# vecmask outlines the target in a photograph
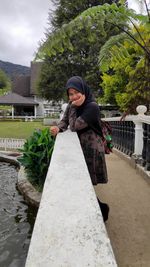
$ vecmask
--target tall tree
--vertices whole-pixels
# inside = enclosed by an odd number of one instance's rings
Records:
[[[64,25],[58,30],[50,34],[45,42],[41,46],[38,52],[38,57],[42,57],[44,59],[44,63],[42,68],[41,79],[42,82],[39,83],[39,90],[42,95],[50,99],[50,96],[54,93],[48,93],[49,90],[53,90],[57,95],[57,90],[63,89],[62,84],[66,85],[65,84],[67,79],[72,75],[80,75],[89,82],[90,85],[95,92],[98,92],[100,88],[99,84],[100,82],[100,73],[98,63],[98,57],[99,51],[101,47],[109,37],[121,31],[116,27],[107,21],[114,19],[117,22],[115,23],[123,26],[128,17],[123,16],[120,12],[122,11],[126,12],[125,8],[121,6],[118,8],[116,4],[110,5],[106,4],[102,6],[93,7],[84,12],[69,23]],[[47,80],[46,78],[46,74],[45,67],[47,70]],[[48,82],[51,82],[51,84],[47,85]],[[53,81],[49,77],[53,77]],[[55,70],[59,70],[58,72]]]
[[[127,32],[125,28],[123,33],[116,36],[112,37],[105,43],[100,52],[99,60],[100,64],[100,68],[103,73],[102,77],[103,81],[102,85],[104,93],[103,101],[106,103],[117,103],[123,111],[130,113],[136,113],[136,105],[143,104],[149,106],[150,100],[150,50],[149,46],[150,38],[149,40],[150,32],[150,18],[149,11],[147,7],[147,3],[146,0],[144,1],[147,12],[147,15],[140,15],[139,17],[142,21],[141,25],[132,20],[130,24],[132,27]]]
[[[94,6],[102,5],[106,3],[110,4],[119,2],[119,0],[77,0],[70,2],[72,1],[64,0],[52,0],[53,4],[57,7],[53,15],[51,11],[49,14],[49,18],[50,24],[52,24],[54,30],[56,30],[60,28],[63,24],[67,24],[76,17],[84,11]]]
[[[138,25],[137,29],[140,36],[133,29],[131,32],[136,41],[128,37],[124,34],[111,38],[104,46],[100,54],[100,57],[103,58],[100,65],[101,70],[103,70],[102,77],[103,81],[102,86],[104,93],[103,99],[100,99],[107,103],[116,103],[120,106],[121,110],[130,113],[136,113],[136,106],[140,104],[149,105],[150,101],[150,51],[147,50],[149,41],[149,26],[147,29],[146,25]],[[118,41],[117,45],[112,42]],[[102,56],[107,54],[107,58]],[[140,35],[142,38],[142,44],[141,41]]]

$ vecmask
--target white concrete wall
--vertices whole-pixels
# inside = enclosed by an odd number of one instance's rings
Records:
[[[73,133],[68,130],[64,133],[60,133],[57,137],[53,154],[46,180],[38,213],[30,245],[26,263],[26,267],[102,267],[117,266],[111,246],[97,201],[94,189],[92,185],[78,138],[76,133]]]
[[[39,105],[37,107],[36,112],[37,114],[35,115],[40,116],[44,116],[44,110],[43,99],[36,96],[35,95],[35,99],[33,99],[39,103]]]

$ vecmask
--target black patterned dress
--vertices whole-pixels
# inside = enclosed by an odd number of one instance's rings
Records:
[[[80,140],[81,145],[85,159],[90,175],[92,182],[93,185],[97,185],[99,183],[107,183],[108,179],[107,174],[107,170],[106,166],[104,150],[102,141],[100,136],[96,134],[93,130],[89,128],[87,123],[79,116],[80,117],[77,117],[76,112],[77,107],[75,107],[70,104],[69,103],[62,119],[59,123],[58,126],[60,130],[61,131],[65,131],[70,125],[70,130],[73,131],[77,132]]]

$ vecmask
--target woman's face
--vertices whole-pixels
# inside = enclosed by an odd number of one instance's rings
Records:
[[[76,90],[72,88],[70,88],[69,90],[68,88],[68,92],[69,100],[72,102],[78,100],[83,94]]]

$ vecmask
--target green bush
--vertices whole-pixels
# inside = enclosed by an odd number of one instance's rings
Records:
[[[18,159],[19,161],[25,168],[27,176],[30,182],[35,186],[41,191],[43,187],[47,173],[47,172],[51,158],[54,146],[55,139],[54,138],[50,133],[48,128],[44,128],[46,129],[34,131],[33,135],[28,138],[24,145],[23,149],[19,150],[24,154],[19,158]]]

